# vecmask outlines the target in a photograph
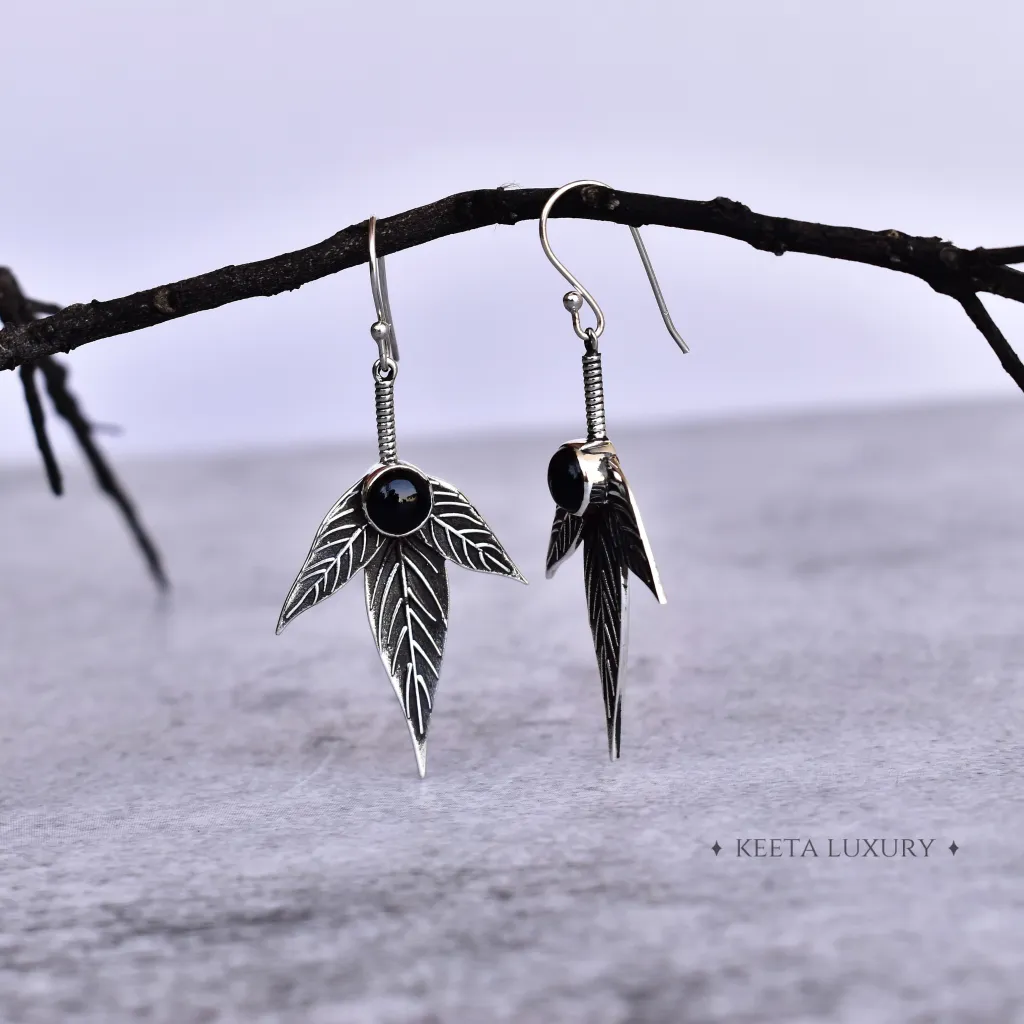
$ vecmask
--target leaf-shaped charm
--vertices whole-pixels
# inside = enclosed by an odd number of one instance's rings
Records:
[[[430,518],[423,531],[426,537],[437,551],[458,565],[476,571],[507,576],[525,583],[527,582],[480,514],[464,494],[447,482],[430,477],[433,499],[433,506]]]
[[[661,604],[667,603],[649,543],[636,502],[617,457],[610,459],[608,502],[614,511],[619,532],[619,542],[622,548],[627,566],[651,591]]]
[[[447,629],[449,598],[445,558],[476,571],[498,574],[526,582],[477,510],[460,491],[445,482],[431,478],[411,464],[395,461],[372,465],[366,476],[342,496],[323,520],[305,562],[288,595],[279,619],[278,632],[295,616],[329,596],[364,567],[364,593],[371,628],[379,653],[407,720],[421,777],[425,775],[426,738],[440,671]]]
[[[552,578],[560,564],[568,558],[578,549],[583,537],[584,519],[575,515],[560,507],[556,507],[554,519],[551,529],[546,560],[546,578]]]
[[[406,717],[412,738],[421,777],[425,776],[426,736],[439,676],[447,628],[449,597],[444,557],[416,536],[387,539],[379,554],[367,567],[364,578],[366,603],[371,629],[383,662]]]
[[[628,623],[628,585],[630,572],[638,577],[663,605],[666,601],[642,521],[613,444],[606,436],[583,441],[567,441],[553,454],[548,467],[548,489],[557,504],[546,557],[546,577],[551,578],[560,564],[573,554],[582,541],[584,549],[584,571],[589,617],[604,696],[610,757],[619,758],[621,729],[621,686],[625,672]]]
[[[280,633],[287,624],[299,614],[328,597],[350,580],[353,575],[367,564],[379,550],[384,539],[366,520],[361,506],[360,491],[362,484],[362,479],[339,499],[327,514],[317,531],[306,559],[287,596],[281,611],[276,632]]]
[[[621,726],[621,689],[627,652],[628,610],[628,570],[618,528],[617,517],[608,506],[597,506],[584,514],[584,574],[588,609],[596,656],[603,689],[610,758],[619,758]]]

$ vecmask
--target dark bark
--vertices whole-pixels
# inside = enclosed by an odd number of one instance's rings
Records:
[[[51,357],[43,357],[42,361],[23,363],[19,368],[27,407],[37,446],[42,459],[50,488],[54,495],[59,496],[63,493],[63,484],[62,475],[50,442],[46,424],[45,413],[34,376],[43,361],[56,361]]]
[[[979,301],[977,293],[986,292],[1024,303],[1024,274],[1009,265],[1024,261],[1024,247],[964,250],[938,237],[913,237],[894,230],[870,231],[858,228],[830,226],[755,213],[740,203],[722,197],[704,202],[621,192],[590,186],[564,196],[551,216],[601,220],[635,226],[655,224],[728,236],[775,255],[796,252],[862,263],[915,276],[938,292],[955,298],[966,309],[1017,384],[1024,390],[1024,368]],[[308,248],[248,264],[222,268],[209,273],[108,301],[72,305],[43,320],[15,322],[0,331],[0,369],[8,369],[103,338],[130,332],[243,299],[277,294],[368,261],[367,222],[363,220]],[[377,222],[377,252],[386,255],[450,235],[489,225],[535,220],[553,189],[496,189],[465,192]]]

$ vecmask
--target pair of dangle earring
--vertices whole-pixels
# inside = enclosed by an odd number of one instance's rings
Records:
[[[586,346],[582,361],[588,437],[564,443],[550,459],[547,475],[548,489],[557,506],[551,530],[546,560],[546,576],[551,579],[558,567],[582,545],[587,606],[604,700],[609,755],[612,760],[619,758],[621,734],[621,697],[627,648],[629,576],[634,574],[653,594],[660,604],[667,603],[638,507],[606,428],[600,343],[606,320],[595,299],[555,256],[548,240],[547,219],[556,201],[569,190],[585,186],[609,187],[598,181],[584,180],[570,183],[552,193],[540,216],[540,240],[547,258],[574,288],[563,297],[563,305],[571,314],[574,331]],[[689,349],[674,327],[638,229],[630,228],[667,329],[683,353]],[[582,328],[579,314],[585,300],[596,317],[596,327]]]
[[[527,582],[469,499],[457,488],[397,458],[394,395],[399,359],[383,258],[376,258],[376,218],[369,218],[369,268],[377,318],[370,330],[379,352],[373,364],[379,459],[333,506],[323,520],[280,612],[277,633],[297,616],[333,594],[364,569],[364,594],[371,632],[409,728],[421,778],[425,775],[427,731],[436,695],[447,630],[449,603],[446,560],[465,568]],[[619,758],[621,730],[621,691],[626,653],[629,574],[637,576],[663,605],[665,598],[640,514],[606,427],[599,341],[605,326],[604,314],[592,296],[552,253],[547,234],[547,220],[554,203],[569,190],[583,186],[607,187],[601,181],[575,181],[554,192],[541,211],[540,236],[545,255],[574,288],[562,298],[578,337],[585,342],[583,369],[588,437],[563,444],[548,463],[548,487],[557,506],[545,562],[548,577],[582,545],[588,611],[603,692],[610,758]],[[637,228],[630,228],[667,329],[684,353],[689,349],[674,327]],[[597,317],[596,327],[583,329],[579,316],[584,300]]]
[[[377,316],[370,330],[379,352],[373,366],[379,461],[338,499],[322,521],[304,563],[285,600],[277,626],[278,633],[298,615],[333,594],[363,568],[365,600],[372,636],[408,724],[421,777],[425,776],[427,731],[435,700],[447,630],[449,603],[446,559],[465,568],[527,582],[469,499],[457,488],[398,459],[395,426],[394,391],[399,355],[388,294],[384,258],[376,258],[376,218],[369,218],[370,275]]]

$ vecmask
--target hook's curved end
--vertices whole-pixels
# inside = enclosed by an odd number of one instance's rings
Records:
[[[611,188],[606,183],[591,179],[583,179],[568,183],[552,193],[541,210],[539,231],[542,247],[548,259],[594,312],[597,322],[594,328],[582,328],[579,317],[580,302],[571,292],[565,296],[563,302],[572,315],[574,330],[578,337],[589,345],[594,344],[604,331],[605,321],[604,315],[596,301],[590,293],[553,253],[548,236],[547,221],[551,210],[559,198],[574,188],[589,186]],[[682,353],[689,353],[689,347],[674,325],[645,246],[637,228],[630,225],[630,231],[636,245],[666,328]]]
[[[580,325],[578,304],[573,308],[567,295],[565,301],[566,308],[571,312],[575,332],[580,339],[589,343],[591,338],[596,341],[604,331],[605,319],[601,309],[591,294],[554,254],[548,237],[547,222],[551,210],[559,198],[574,188],[588,186],[611,187],[603,182],[585,179],[571,182],[558,189],[549,197],[541,211],[539,222],[539,231],[541,244],[546,256],[552,264],[588,304],[596,318],[596,327],[585,329]]]
[[[675,327],[659,285],[650,259],[638,228],[630,226],[630,230],[646,272],[666,328],[673,339],[683,354],[689,353],[689,347]]]
[[[369,249],[369,266],[372,291],[378,320],[371,326],[371,335],[378,346],[380,362],[385,366],[389,360],[397,365],[399,358],[399,353],[388,293],[384,257],[378,258],[376,252],[376,216],[371,216],[368,223]]]

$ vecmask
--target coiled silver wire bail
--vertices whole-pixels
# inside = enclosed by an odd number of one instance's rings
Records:
[[[397,373],[397,364],[389,358],[384,364],[380,359],[374,361],[373,368],[375,395],[375,407],[379,457],[381,464],[389,464],[397,462],[397,438],[395,420],[394,386]]]
[[[602,362],[595,333],[592,328],[586,328],[586,350],[582,358],[585,406],[588,435],[588,441],[608,440],[606,425]]]

